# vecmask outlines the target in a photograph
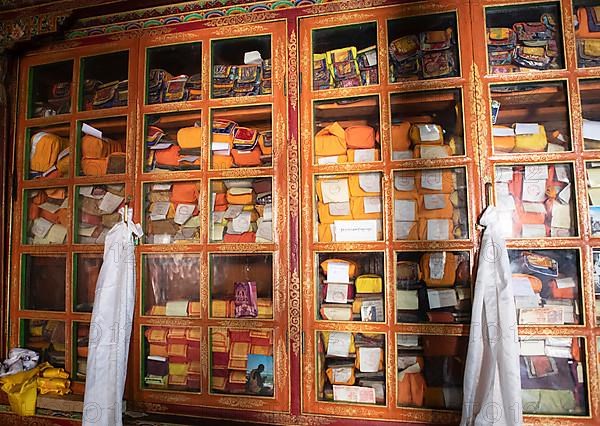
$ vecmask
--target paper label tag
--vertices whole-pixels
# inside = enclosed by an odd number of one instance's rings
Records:
[[[102,132],[99,130],[91,126],[86,123],[83,123],[82,126],[81,131],[86,134],[97,138],[102,139]]]
[[[512,181],[513,179],[513,171],[512,167],[508,166],[497,166],[495,169],[495,182],[503,182],[507,183]]]
[[[381,181],[379,173],[362,173],[358,175],[359,181],[359,185],[363,191],[367,192],[376,193],[381,193]]]
[[[532,135],[537,134],[540,132],[539,125],[536,123],[516,123],[515,126],[515,134],[518,135]]]
[[[113,213],[119,206],[123,201],[125,197],[118,196],[109,192],[107,192],[102,199],[99,206],[99,209],[108,213]]]
[[[154,221],[158,220],[162,220],[166,219],[167,214],[170,208],[170,202],[155,202],[151,204],[150,215],[150,219]]]
[[[195,209],[195,205],[191,204],[179,204],[176,209],[174,221],[176,224],[183,225],[192,215]]]
[[[416,220],[416,201],[410,200],[394,200],[394,216],[396,221],[407,221],[411,222]]]
[[[544,204],[542,203],[532,203],[524,202],[523,204],[523,208],[525,212],[532,213],[546,214],[546,208]]]
[[[251,217],[251,212],[243,212],[231,221],[231,226],[236,233],[242,233],[246,232],[250,229]]]
[[[317,164],[322,165],[333,164],[337,164],[338,160],[338,156],[322,156],[317,158]]]
[[[399,173],[395,173],[394,178],[394,184],[395,188],[399,191],[410,191],[415,190],[415,178],[413,174]]]
[[[359,347],[358,349],[360,358],[359,367],[360,372],[375,372],[379,371],[379,365],[381,354],[382,349],[377,347]]]
[[[381,206],[381,198],[379,197],[364,197],[363,201],[364,207],[364,212],[367,213],[379,213],[382,211]]]
[[[424,194],[424,205],[426,210],[442,209],[446,207],[446,197],[442,194]]]
[[[437,125],[431,124],[421,124],[417,126],[419,130],[419,135],[421,142],[439,141],[441,137],[439,129]]]
[[[352,334],[347,332],[330,332],[329,337],[327,351],[327,355],[329,356],[348,357],[351,343]]]
[[[48,233],[53,224],[53,223],[45,219],[40,217],[41,218],[36,218],[33,222],[31,229],[31,234],[35,236],[40,238],[44,238]]]
[[[448,220],[442,219],[428,219],[427,222],[427,240],[445,240],[449,239],[449,224]]]
[[[328,283],[327,288],[325,302],[330,303],[337,303],[344,304],[348,302],[348,285],[344,284]]]
[[[350,203],[348,202],[342,202],[338,203],[330,203],[328,204],[329,210],[329,214],[333,216],[346,216],[351,214]]]
[[[523,182],[522,201],[537,202],[544,202],[546,198],[546,182],[543,180],[527,180]]]
[[[334,227],[335,231],[334,233],[336,242],[363,241],[377,241],[377,220],[342,220],[340,221],[334,221]]]
[[[410,232],[416,224],[416,222],[412,221],[395,221],[395,239],[408,239]]]
[[[430,278],[434,280],[439,280],[443,279],[445,269],[446,259],[446,252],[436,252],[430,254],[429,260]]]
[[[358,163],[365,162],[370,162],[375,161],[375,149],[358,149],[354,151],[354,162]]]
[[[442,170],[432,170],[430,171],[421,171],[421,187],[425,189],[434,190],[442,190],[443,186],[442,177]]]
[[[345,262],[329,262],[327,265],[327,271],[326,278],[329,283],[346,283],[350,282],[349,275],[349,264]],[[347,291],[347,287],[348,286],[344,285],[346,293]]]
[[[332,371],[333,379],[335,383],[348,383],[350,380],[352,376],[352,368],[344,367],[340,367],[342,368],[333,368]]]
[[[404,160],[413,158],[413,152],[412,150],[408,150],[406,151],[393,151],[392,154],[392,160],[395,161]]]
[[[524,180],[528,181],[532,180],[536,181],[548,179],[548,165],[532,165],[530,166],[525,166],[524,176]]]
[[[554,281],[556,281],[557,288],[561,289],[566,288],[572,288],[576,287],[576,285],[575,280],[571,277],[567,277],[563,278],[558,278]]]
[[[420,145],[420,157],[423,159],[432,159],[445,158],[449,156],[449,154],[446,146],[436,146]]]
[[[454,306],[457,304],[457,300],[456,293],[454,289],[439,290],[435,289],[428,289],[427,292],[428,296],[429,306],[432,309]]]
[[[345,202],[349,201],[349,192],[348,183],[346,179],[340,179],[336,180],[327,180],[321,181],[321,187],[323,198],[323,203],[338,202]]]

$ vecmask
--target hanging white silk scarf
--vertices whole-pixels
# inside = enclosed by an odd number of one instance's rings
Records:
[[[464,381],[464,391],[461,426],[506,426],[522,424],[521,384],[520,377],[518,331],[509,260],[504,240],[499,228],[499,223],[495,207],[489,206],[484,212],[479,223],[486,228],[483,234],[478,266],[472,314],[469,344]]]
[[[133,234],[142,235],[141,227],[131,221],[132,212],[129,208],[127,221],[120,221],[108,233],[105,240],[103,262],[96,286],[94,304],[90,328],[82,425],[98,426],[122,425],[122,401],[126,376],[129,345],[135,299],[135,258]],[[120,208],[122,218],[125,210]]]

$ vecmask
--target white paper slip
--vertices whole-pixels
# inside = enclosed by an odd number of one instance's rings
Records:
[[[600,141],[600,121],[594,121],[586,119],[583,119],[583,135],[584,139],[587,139]]]
[[[228,205],[227,209],[224,213],[224,219],[233,219],[240,215],[242,213],[243,209],[243,205],[237,205],[231,204],[229,205]]]
[[[57,158],[57,162],[66,157],[70,155],[70,149],[68,148],[66,148],[59,153]]]
[[[555,172],[555,176],[558,181],[566,183],[570,183],[569,172],[570,169],[568,165],[564,164],[557,164],[554,166]]]
[[[273,238],[272,235],[272,222],[263,220],[258,226],[257,230],[256,231],[256,236],[257,242],[271,242]]]
[[[546,208],[544,204],[545,203],[534,203],[524,202],[523,204],[523,208],[525,212],[532,213],[546,214]]]
[[[442,209],[446,207],[446,196],[443,194],[425,194],[423,197],[424,205],[425,209],[429,210]]]
[[[447,149],[447,146],[435,145],[434,146],[428,145],[420,145],[420,159],[432,159],[445,158],[450,156]]]
[[[317,164],[321,165],[332,164],[337,164],[338,156],[322,156],[317,158]]]
[[[541,300],[539,295],[535,294],[534,296],[514,296],[515,302],[515,309],[528,308],[533,308],[541,306]]]
[[[589,187],[596,188],[600,187],[600,168],[587,168],[588,184]]]
[[[194,211],[196,206],[193,204],[179,204],[176,209],[174,221],[177,224],[182,225],[187,222],[187,221],[192,215]]]
[[[357,386],[333,385],[333,397],[334,401],[339,401],[361,403],[376,403],[375,394],[375,389],[367,387]]]
[[[367,213],[379,213],[382,211],[381,202],[381,198],[379,197],[364,197],[363,202],[364,212]]]
[[[86,134],[97,138],[102,139],[102,132],[99,130],[86,123],[83,123],[82,126],[81,131]]]
[[[588,188],[588,193],[591,205],[596,206],[600,206],[600,188]]]
[[[503,195],[497,194],[496,199],[496,204],[498,208],[498,210],[507,211],[514,211],[516,208],[516,206],[514,198],[512,195]]]
[[[92,195],[94,187],[92,186],[83,186],[79,187],[79,194],[86,197],[92,197]]]
[[[530,166],[525,166],[524,177],[526,181],[534,180],[535,181],[548,179],[548,165],[534,165]]]
[[[225,212],[224,211],[221,211],[217,212],[212,212],[212,222],[215,223],[220,223],[224,221]]]
[[[51,167],[41,175],[44,177],[46,177],[56,170],[57,170],[56,166],[52,165],[54,166]]]
[[[327,348],[327,355],[329,356],[348,357],[350,349],[351,344],[352,334],[347,332],[337,332],[331,331],[329,337]]]
[[[170,244],[171,242],[171,236],[168,234],[154,234],[152,240],[153,244]]]
[[[441,135],[438,126],[433,124],[419,124],[418,127],[419,131],[419,135],[421,142],[425,142],[440,141]]]
[[[235,233],[242,233],[246,232],[250,229],[251,219],[251,212],[243,212],[231,221],[231,227]]]
[[[397,344],[398,346],[409,347],[415,347],[419,346],[419,337],[418,335],[414,335],[400,334],[401,335],[397,335]]]
[[[571,225],[571,209],[570,205],[566,204],[561,204],[555,201],[552,205],[552,215],[551,226],[557,228],[570,229]]]
[[[377,300],[362,300],[361,309],[361,321],[366,322],[383,321],[384,318],[383,301],[384,300],[381,299]]]
[[[192,163],[199,159],[200,157],[201,156],[191,155],[185,155],[180,157],[178,161],[181,162],[188,162]]]
[[[360,173],[358,176],[359,181],[359,185],[363,191],[367,192],[376,193],[381,193],[381,177],[380,173],[374,172],[376,173]]]
[[[434,280],[439,280],[443,279],[446,262],[446,252],[434,252],[430,254],[429,263],[428,261],[430,272],[430,278]]]
[[[571,194],[571,184],[569,183],[558,193],[557,198],[560,202],[564,204],[568,204],[570,202]]]
[[[394,226],[394,233],[395,239],[401,240],[404,239],[408,239],[410,235],[411,230],[416,226],[416,222],[412,221],[395,221]]]
[[[334,223],[334,233],[336,242],[365,241],[377,241],[377,220],[336,220]]]
[[[403,370],[416,364],[418,366],[417,360],[417,356],[398,356],[397,360],[398,370]],[[419,369],[414,372],[419,372],[420,370],[420,366]]]
[[[563,152],[565,151],[565,147],[562,145],[552,143],[548,143],[547,148],[547,152]]]
[[[493,126],[492,131],[492,135],[495,136],[501,137],[510,136],[515,136],[515,131],[512,127],[498,126]]]
[[[518,135],[531,135],[540,133],[539,124],[535,123],[516,123],[515,126],[515,134]]]
[[[442,190],[443,186],[442,177],[442,170],[425,170],[421,172],[421,187],[425,189],[434,190]]]
[[[345,262],[327,262],[327,269],[326,280],[330,283],[350,283],[349,269],[350,265]],[[347,287],[345,284],[346,290],[347,292]]]
[[[272,219],[272,204],[266,204],[264,207],[263,216],[262,216],[265,221],[271,221]]]
[[[162,150],[170,148],[173,144],[169,142],[162,142],[164,143],[159,143],[154,145],[149,148],[152,150]]]
[[[513,171],[512,167],[508,166],[497,166],[495,169],[495,181],[496,183],[501,182],[503,182],[507,183],[512,181],[513,179]]]
[[[322,203],[339,202],[348,202],[350,197],[348,183],[347,179],[337,179],[335,180],[322,180],[320,183],[323,198]]]
[[[527,202],[541,202],[545,201],[546,197],[546,184],[545,180],[527,180],[523,182],[522,201]]]
[[[530,282],[528,278],[522,277],[518,277],[512,276],[511,285],[513,292],[514,297],[518,296],[535,297],[535,293],[532,287]]]
[[[113,213],[120,205],[124,201],[124,197],[119,196],[111,193],[112,192],[107,192],[102,199],[99,205],[99,209],[108,213]]]
[[[529,336],[525,336],[528,338],[520,341],[520,356],[545,356],[545,339],[529,339]]]
[[[571,347],[551,346],[546,345],[545,348],[545,355],[550,357],[559,358],[565,358],[569,359],[573,357]]]
[[[429,305],[430,309],[434,309],[452,306],[454,306],[458,303],[455,290],[453,289],[445,289],[441,290],[435,289],[429,289],[427,290]]]
[[[346,216],[351,214],[351,209],[350,204],[351,203],[347,202],[333,203],[333,202],[328,204],[329,210],[329,214],[333,216]]]
[[[396,221],[405,221],[412,222],[416,220],[416,201],[410,200],[394,200],[394,217]]]
[[[449,221],[445,219],[428,219],[427,222],[427,240],[448,240],[450,235],[449,234]]]
[[[521,236],[524,238],[539,238],[546,237],[546,230],[545,225],[541,224],[523,224],[522,229]]]
[[[379,365],[382,349],[377,347],[358,347],[359,355],[359,368],[360,372],[375,372],[379,371]]]
[[[230,144],[227,142],[211,142],[211,150],[214,151],[229,151],[230,149]]]
[[[48,202],[45,202],[40,205],[39,204],[39,208],[49,212],[51,213],[55,213],[59,210],[61,209],[61,205],[56,204]]]
[[[332,369],[332,373],[334,381],[334,382],[339,383],[345,383],[349,382],[352,376],[353,371],[353,367],[335,367],[333,368]]]
[[[375,149],[356,149],[354,152],[354,163],[370,162],[375,161],[376,157],[375,153]]]
[[[557,278],[555,279],[557,287],[560,289],[565,288],[572,288],[576,287],[576,283],[575,280],[571,277],[566,277],[564,278]]]
[[[78,230],[78,234],[85,237],[91,237],[95,231],[97,227],[98,226],[80,226]]]
[[[221,224],[213,224],[211,232],[211,240],[214,241],[222,241],[223,239],[223,235],[225,230],[225,226]]]
[[[163,183],[157,184],[159,183],[155,184],[152,184],[151,189],[153,191],[167,191],[171,189],[172,185],[173,184],[167,183]]]
[[[170,202],[167,201],[163,202],[156,202],[152,203],[150,208],[151,220],[162,220],[166,219],[167,214],[170,208]]]
[[[34,220],[31,229],[31,234],[35,236],[35,237],[44,238],[48,233],[53,224],[53,223],[49,221],[44,218],[39,217]]]
[[[348,301],[348,284],[327,283],[327,288],[325,302],[327,303],[331,303],[346,304]]]
[[[396,172],[394,176],[394,186],[396,190],[401,191],[410,191],[415,190],[416,186],[415,185],[415,178],[414,174],[409,174],[400,172]]]
[[[393,151],[392,154],[392,160],[396,161],[408,159],[412,159],[413,157],[413,152],[412,150],[409,150],[405,151]]]
[[[396,308],[399,310],[415,310],[419,309],[419,305],[418,292],[417,290],[396,290]]]
[[[67,228],[63,226],[58,224],[54,224],[50,229],[46,237],[49,243],[54,244],[60,244],[64,243],[67,233]]]
[[[571,348],[572,341],[572,337],[559,337],[554,336],[550,337],[546,337],[545,342],[546,340],[546,345],[551,346],[557,346],[562,347]]]

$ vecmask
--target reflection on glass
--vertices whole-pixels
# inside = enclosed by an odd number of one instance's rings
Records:
[[[152,389],[167,389],[171,390],[199,392],[201,371],[200,360],[201,328],[197,327],[144,327],[144,355],[143,374],[145,387]]]
[[[74,310],[81,312],[91,312],[93,307],[96,285],[103,261],[103,254],[78,253],[74,255],[76,268],[76,278],[74,300]]]
[[[75,344],[74,354],[75,364],[73,367],[73,376],[79,381],[85,381],[87,372],[88,347],[90,335],[90,323],[85,323],[75,322],[73,325],[73,333]]]
[[[103,244],[107,233],[113,226],[121,220],[121,216],[118,212],[119,208],[124,204],[125,198],[125,191],[124,184],[102,184],[100,185],[81,186],[77,187],[76,232],[76,242],[83,244]]]
[[[575,28],[576,43],[578,63],[578,67],[595,67],[600,65],[600,53],[598,50],[598,39],[600,39],[600,20],[597,14],[597,2],[582,0],[573,0],[573,7],[575,16],[573,20]]]
[[[23,255],[22,260],[22,272],[23,276],[22,293],[22,309],[56,311],[65,311],[66,277],[66,257],[62,255]]]
[[[567,415],[586,415],[588,410],[585,380],[584,346],[582,338],[538,336],[524,336],[519,338],[521,351],[520,362],[521,390],[524,414]]]
[[[379,74],[377,50],[377,23],[362,23],[354,25],[313,30],[312,34],[313,72],[313,86],[314,90],[374,85],[379,83]],[[352,40],[352,44],[347,40]]]
[[[242,394],[256,396],[267,396],[272,397],[274,393],[275,374],[273,354],[273,330],[254,329],[211,328],[210,332],[211,358],[210,388],[213,393]]]
[[[316,340],[317,348],[317,360],[318,400],[381,405],[386,405],[386,374],[385,335],[372,333],[368,334],[332,331],[318,331]]]
[[[509,250],[509,257],[511,264],[513,289],[515,294],[515,302],[519,324],[540,324],[547,325],[580,324],[582,319],[580,313],[580,301],[579,254],[577,250]]]
[[[455,12],[448,13],[409,17],[388,21],[388,33],[390,72],[390,82],[399,82],[405,80],[412,80],[438,78],[457,76],[460,72],[457,37],[457,20]]]
[[[263,178],[255,178],[216,180],[211,181],[210,188],[212,200],[210,242],[239,243],[271,243],[273,240],[272,177]]]
[[[246,167],[264,167],[272,165],[272,105],[221,109],[212,111],[211,150],[211,168],[216,169],[224,169]]]
[[[122,51],[83,58],[81,62],[81,72],[79,110],[89,110],[102,109],[127,105],[128,97],[128,65],[129,58],[128,51]]]
[[[383,253],[371,252],[369,253],[324,253],[318,254],[315,260],[318,271],[318,281],[317,290],[318,310],[317,319],[339,321],[385,322],[384,288],[384,258]]]
[[[51,188],[36,190],[29,190],[25,191],[25,202],[24,215],[26,215],[27,227],[23,229],[24,235],[23,234],[24,243],[29,244],[41,245],[50,244],[65,244],[67,241],[67,235],[69,223],[68,193],[67,188],[62,187],[60,188]]]
[[[315,102],[314,108],[314,135],[313,144],[316,164],[331,164],[351,162],[355,163],[379,161],[381,152],[379,132],[380,117],[379,110],[379,97],[372,97],[350,98]]]
[[[35,66],[30,69],[30,79],[28,113],[28,118],[45,117],[61,114],[70,113],[71,109],[72,78],[73,70],[73,60],[59,62]]]
[[[394,176],[394,202],[395,240],[426,240],[430,241],[468,238],[468,223],[467,200],[466,173],[464,168],[436,169],[402,171],[395,171]]]
[[[455,155],[464,155],[462,97],[460,89],[451,89],[447,90],[391,94],[392,130],[392,160],[401,160],[414,158],[431,159],[443,158]]]
[[[78,175],[89,176],[104,176],[108,174],[116,174],[125,173],[126,169],[126,153],[127,121],[126,117],[113,118],[96,120],[91,120],[84,122],[80,122],[78,126],[78,166],[77,171]]]
[[[143,266],[143,282],[144,288],[143,295],[145,315],[190,316],[200,316],[199,296],[200,292],[200,255],[166,254],[162,255],[144,254],[142,258]]]
[[[543,83],[526,83],[514,85],[499,85],[491,86],[491,98],[493,147],[495,153],[522,153],[545,152],[559,152],[571,150],[570,135],[570,116],[567,104],[568,100],[566,82],[545,82]]]
[[[193,170],[199,170],[201,166],[201,148],[202,142],[201,111],[187,111],[178,113],[149,115],[145,116],[145,150],[144,171],[151,172]]]
[[[271,72],[272,68],[271,61],[271,37],[267,35],[250,37],[218,40],[212,41],[212,97],[216,98],[245,96],[268,95],[272,94]]]
[[[245,254],[241,255],[217,254],[210,254],[211,274],[210,280],[211,300],[211,316],[219,318],[257,318],[261,319],[273,317],[273,254]]]
[[[65,367],[65,325],[64,321],[46,320],[22,319],[20,325],[20,331],[21,347],[30,349],[40,354],[40,358],[39,363],[48,362],[54,367]]]
[[[319,242],[378,241],[383,239],[382,226],[381,179],[381,172],[369,172],[344,175],[323,175],[315,177],[316,198],[318,218],[316,231]]]
[[[591,225],[591,230],[592,236],[596,237],[600,236],[600,163],[594,162],[587,162],[586,165],[588,198],[589,208],[589,213]]]
[[[600,111],[599,107],[600,91],[600,80],[596,79],[579,80],[580,93],[583,121],[582,131],[584,140],[584,149],[589,150],[595,150],[600,149]]]
[[[496,203],[501,230],[505,237],[521,238],[568,237],[577,235],[577,220],[575,210],[575,199],[572,185],[573,177],[571,164],[538,164],[534,165],[509,165],[495,166],[495,185]]]
[[[149,184],[145,185],[145,213],[144,230],[147,244],[170,244],[174,242],[198,241],[200,237],[200,219],[198,206],[201,183],[197,181],[187,181],[183,182],[166,182]]]
[[[528,5],[493,7],[486,8],[486,18],[489,73],[499,74],[523,71],[557,69],[564,68],[560,7],[559,2]]]
[[[595,309],[596,325],[600,324],[600,248],[594,248],[592,252],[593,258],[593,278],[594,292],[596,301],[595,305]]]
[[[396,302],[397,322],[469,323],[471,312],[471,288],[470,257],[468,252],[396,252]]]
[[[463,378],[469,337],[449,336],[418,335],[396,334],[398,375],[397,380],[397,406],[405,406],[441,409],[460,410],[462,405],[462,398]]]
[[[25,168],[24,179],[31,179],[58,178],[68,176],[70,167],[70,157],[69,140],[70,132],[68,122],[59,124],[27,129],[25,147]]]
[[[202,98],[201,76],[202,52],[201,42],[154,47],[147,49],[147,66],[148,70],[146,100],[147,104],[198,100]]]

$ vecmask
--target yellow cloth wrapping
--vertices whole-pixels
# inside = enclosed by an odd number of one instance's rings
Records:
[[[323,224],[319,223],[318,226],[318,242],[324,243],[328,243],[333,241],[333,236],[331,230],[331,224]]]
[[[584,55],[589,56],[596,57],[600,56],[600,40],[596,39],[585,39],[581,41],[583,46],[583,51]]]
[[[336,122],[319,131],[315,136],[315,155],[320,156],[326,156],[345,155],[347,150],[345,130]]]
[[[546,150],[547,144],[547,139],[545,130],[544,126],[540,125],[538,126],[539,132],[536,134],[528,135],[516,135],[515,140],[515,152],[541,152]]]
[[[48,394],[65,395],[71,393],[70,386],[70,381],[66,379],[56,378],[49,378],[37,377],[37,385],[39,389],[40,394]]]
[[[382,219],[382,211],[377,212],[367,213],[365,211],[365,197],[351,197],[351,207],[352,219],[357,220]],[[335,217],[336,220],[342,220],[342,218]]]
[[[177,142],[180,147],[186,149],[197,148],[201,147],[202,132],[202,128],[193,126],[194,127],[187,127],[179,129],[177,133]]]
[[[357,293],[382,293],[382,279],[380,276],[372,274],[365,274],[357,277],[355,284]]]
[[[38,132],[32,136],[31,140],[30,167],[31,170],[39,172],[44,172],[50,169],[55,164],[61,149],[61,138],[55,134],[44,132]]]
[[[188,364],[186,363],[177,363],[169,362],[169,375],[187,375],[188,371]]]
[[[69,374],[62,368],[46,368],[41,372],[42,378],[59,379],[67,379],[69,378]]]
[[[12,411],[21,416],[31,416],[35,415],[36,404],[37,400],[37,383],[36,378],[39,372],[40,366],[27,371],[21,372],[0,378],[0,383],[2,383],[2,390],[6,392]]]
[[[318,210],[319,222],[322,224],[333,224],[335,220],[353,220],[353,214],[343,215],[330,215],[330,208],[329,204],[325,204],[321,202],[318,202],[317,209]]]

